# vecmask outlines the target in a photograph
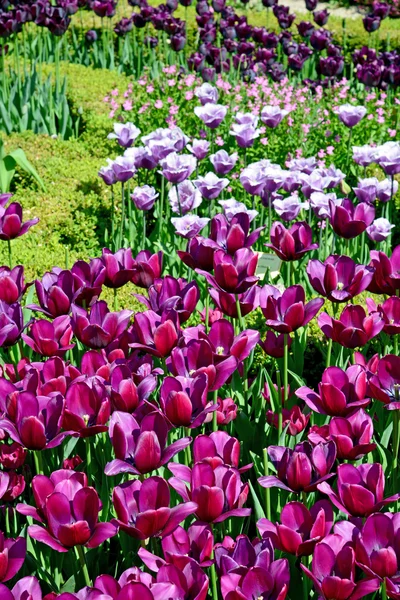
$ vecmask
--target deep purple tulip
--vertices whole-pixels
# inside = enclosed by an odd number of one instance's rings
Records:
[[[140,130],[133,123],[127,122],[129,123],[114,123],[114,131],[107,135],[108,139],[115,139],[123,148],[127,148],[131,146],[140,134]]]
[[[0,301],[6,302],[8,304],[12,304],[20,301],[27,287],[24,281],[24,266],[19,265],[10,270],[7,266],[0,267]]]
[[[141,295],[136,295],[137,299],[148,308],[152,310],[161,316],[164,312],[167,313],[172,309],[178,316],[181,324],[187,321],[194,312],[200,297],[200,292],[197,283],[194,281],[188,283],[183,279],[176,279],[170,275],[156,280],[148,289],[148,298]]]
[[[213,258],[214,276],[202,270],[196,269],[198,273],[204,276],[209,284],[216,288],[226,292],[238,294],[246,291],[258,282],[258,278],[255,274],[258,260],[258,255],[249,248],[243,248],[236,251],[233,257],[221,250],[215,251]]]
[[[85,379],[81,378],[75,380],[69,387],[66,394],[63,421],[63,428],[77,432],[80,437],[89,437],[98,433],[107,431],[107,423],[110,416],[110,401],[109,394],[102,380],[98,377],[89,377]]]
[[[229,222],[225,215],[219,214],[212,219],[210,225],[210,233],[209,237],[221,248],[229,254],[234,255],[236,251],[242,248],[250,248],[258,239],[264,227],[258,228],[250,233],[250,219],[247,213],[236,213]]]
[[[269,456],[277,471],[277,476],[263,476],[258,479],[261,486],[266,488],[273,487],[277,487],[294,493],[315,491],[318,485],[334,475],[330,473],[336,458],[336,447],[333,442],[321,443],[313,447],[309,442],[303,442],[296,445],[294,450],[280,446],[269,446],[268,451]]]
[[[396,410],[400,410],[400,357],[392,354],[388,354],[379,360],[376,373],[369,380],[369,392],[372,397],[384,403],[388,409]]]
[[[290,575],[289,564],[287,559],[274,560],[274,551],[269,539],[262,540],[256,539],[252,541],[245,535],[240,535],[234,540],[227,536],[221,544],[217,544],[215,550],[217,568],[221,575],[221,591],[223,600],[240,600],[264,598],[271,600],[284,600],[288,594]]]
[[[324,263],[318,260],[309,260],[306,270],[311,284],[318,294],[329,299],[332,302],[347,302],[365,290],[369,285],[372,280],[374,273],[373,268],[357,264],[349,256],[340,256],[332,255],[327,258]]]
[[[106,268],[106,276],[104,284],[107,287],[114,288],[119,288],[123,286],[131,280],[134,274],[134,260],[132,257],[132,253],[131,249],[120,249],[114,255],[109,249],[105,248],[103,250],[101,259]]]
[[[163,255],[162,251],[152,255],[150,251],[143,250],[134,258],[132,281],[136,286],[143,288],[148,288],[153,285],[155,280],[161,277],[163,260]]]
[[[264,537],[270,537],[274,546],[285,552],[299,556],[308,556],[312,554],[316,544],[329,534],[332,528],[334,519],[333,511],[330,503],[325,500],[320,500],[313,505],[309,511],[301,502],[294,501],[287,503],[282,509],[280,516],[280,522],[275,525],[270,521],[264,518],[260,519],[257,523],[257,527]]]
[[[19,340],[23,327],[23,317],[22,308],[19,303],[14,303],[10,305],[3,301],[0,301],[0,347],[6,347],[14,345]]]
[[[0,204],[0,240],[9,241],[25,234],[30,228],[39,222],[38,218],[31,219],[23,223],[22,206],[16,202],[11,202],[7,208]]]
[[[145,416],[140,425],[131,414],[115,411],[110,420],[109,433],[114,450],[116,458],[106,465],[105,470],[106,475],[115,475],[120,473],[145,474],[157,469],[166,464],[176,454],[188,446],[191,441],[190,437],[181,438],[167,447],[168,427],[164,418],[159,412],[152,412]]]
[[[316,24],[322,27],[327,23],[330,14],[327,9],[323,9],[323,10],[313,12],[313,18]]]
[[[382,465],[376,463],[371,464],[362,464],[358,466],[354,466],[350,464],[342,464],[337,467],[337,492],[335,492],[327,482],[323,482],[318,485],[318,490],[328,495],[332,503],[342,512],[353,517],[365,517],[380,510],[384,506],[397,500],[400,496],[400,494],[396,494],[388,498],[384,498],[385,477],[383,472]]]
[[[259,298],[260,288],[255,285],[244,293],[236,295],[232,294],[213,288],[209,288],[209,293],[217,307],[221,310],[223,314],[229,317],[237,319],[239,317],[237,308],[236,299],[237,298],[239,302],[241,316],[243,317],[249,314],[257,308],[259,304]]]
[[[38,519],[44,526],[34,525],[28,526],[28,533],[30,537],[47,545],[59,552],[68,552],[70,548],[83,545],[89,548],[96,548],[106,540],[117,534],[117,527],[111,523],[100,523],[97,518],[101,508],[101,503],[96,490],[92,487],[86,487],[76,481],[74,486],[70,485],[72,479],[66,479],[58,483],[52,492],[53,482],[43,475],[38,475],[34,479],[36,489],[35,500],[37,509],[41,511],[41,517],[33,507],[18,504],[18,511]]]
[[[210,271],[213,269],[213,260],[214,252],[218,249],[218,245],[214,241],[207,238],[203,238],[202,236],[196,236],[189,240],[186,251],[177,250],[177,253],[180,258],[189,268]]]
[[[335,233],[339,236],[346,239],[352,239],[363,233],[366,229],[373,221],[375,217],[375,211],[374,207],[366,203],[359,203],[355,207],[349,198],[345,198],[340,206],[331,201],[329,202],[330,208],[330,223]]]
[[[22,338],[27,345],[40,355],[49,357],[56,356],[62,356],[70,349],[75,346],[71,342],[73,335],[73,330],[70,317],[66,315],[55,318],[52,322],[44,320],[38,320],[32,323],[29,328],[30,335],[22,334]]]
[[[176,463],[169,463],[168,467],[175,476],[169,479],[169,483],[185,502],[192,501],[198,505],[196,512],[197,517],[202,521],[209,523],[219,523],[232,516],[245,517],[251,515],[251,509],[243,508],[249,492],[248,484],[242,484],[240,474],[237,469],[223,465],[219,465],[214,468],[206,460],[194,464],[193,469]]]
[[[195,107],[194,111],[197,117],[199,117],[204,124],[211,129],[216,129],[221,123],[224,119],[227,113],[228,108],[225,106],[209,102],[199,107]]]
[[[64,400],[60,393],[53,392],[48,396],[36,396],[29,392],[22,391],[18,393],[13,404],[13,411],[9,413],[6,417],[0,420],[0,427],[7,432],[11,439],[26,448],[33,450],[42,450],[46,448],[54,448],[61,444],[65,437],[72,434],[72,431],[67,431],[61,432],[62,421],[64,410]]]
[[[372,266],[375,270],[373,279],[368,289],[373,293],[379,293],[389,295],[396,295],[396,291],[400,288],[400,246],[396,246],[394,249],[390,258],[383,252],[373,250],[370,252],[371,260],[370,266]]]
[[[141,313],[136,313],[132,331],[135,335],[137,341],[130,343],[129,347],[146,352],[158,357],[167,357],[171,351],[177,344],[180,334],[178,315],[172,310],[168,313],[164,313],[160,316],[152,310],[148,310]]]
[[[43,597],[39,582],[34,576],[27,576],[22,578],[15,584],[11,590],[7,588],[4,584],[0,583],[0,597],[4,600],[26,600],[27,598],[30,600],[42,600]]]
[[[366,407],[370,401],[366,396],[367,392],[367,379],[365,370],[359,365],[352,365],[344,371],[338,367],[329,367],[323,372],[321,381],[318,385],[318,393],[305,386],[300,387],[296,392],[296,396],[304,400],[309,407],[314,411],[320,414],[325,414],[331,416],[337,416],[346,417],[351,414],[357,409]]]
[[[53,271],[44,274],[41,281],[36,279],[35,283],[36,293],[39,301],[39,305],[29,305],[30,309],[42,312],[47,316],[53,318],[63,315],[67,315],[70,311],[72,303],[74,299],[74,277],[71,271],[55,269]]]
[[[346,127],[351,128],[358,124],[361,120],[367,113],[367,109],[363,106],[355,106],[348,104],[342,104],[336,111],[339,118]]]
[[[274,251],[281,260],[288,261],[297,260],[307,253],[319,247],[317,243],[312,244],[312,231],[309,225],[305,222],[294,223],[289,230],[281,223],[277,221],[272,225],[270,235],[271,243],[265,245]]]
[[[89,313],[84,309],[74,305],[72,308],[72,323],[75,335],[81,342],[90,348],[105,348],[114,340],[120,336],[127,328],[133,312],[128,310],[124,310],[117,312],[110,312],[105,301],[97,301],[92,306]]]
[[[316,315],[324,303],[323,298],[314,298],[306,304],[305,293],[303,287],[299,285],[291,286],[282,292],[277,288],[270,285],[266,285],[260,290],[259,304],[266,320],[266,325],[278,333],[283,333],[288,334],[309,323]]]
[[[164,537],[170,534],[178,527],[179,523],[183,521],[197,510],[197,504],[191,502],[181,503],[174,508],[170,508],[170,493],[167,481],[160,477],[150,477],[142,482],[138,480],[127,482],[114,488],[112,499],[117,516],[113,523],[130,536],[137,539],[143,540],[153,537]]]
[[[376,591],[379,587],[379,580],[375,579],[364,579],[359,581],[355,581],[355,555],[354,550],[340,534],[332,534],[316,545],[312,559],[311,570],[301,564],[303,571],[312,581],[319,596],[323,600],[343,600],[360,599]]]
[[[383,319],[385,324],[383,330],[389,336],[400,334],[400,298],[397,296],[393,296],[386,299],[382,304],[377,306],[375,302],[371,298],[367,298],[366,302],[369,314],[378,313]]]
[[[240,457],[240,445],[239,440],[231,436],[224,431],[215,431],[208,435],[201,434],[196,437],[193,444],[193,454],[194,462],[209,462],[213,468],[219,465],[227,465],[237,468],[239,472],[243,472],[251,468],[251,464],[239,469]]]
[[[388,595],[389,598],[398,599],[398,565],[400,558],[400,549],[398,544],[399,528],[399,513],[387,513],[385,514],[377,513],[369,516],[366,520],[359,535],[356,539],[356,558],[357,564],[365,573],[369,579],[373,577],[378,577],[380,581],[386,580]]]
[[[203,373],[192,379],[181,377],[167,377],[163,380],[160,391],[160,405],[163,413],[171,424],[175,427],[180,427],[195,428],[201,425],[205,420],[208,413],[216,410],[216,406],[211,402],[207,402],[208,382],[207,375]]]
[[[102,288],[106,275],[106,269],[101,259],[96,258],[87,263],[83,260],[78,261],[72,266],[71,270],[74,280],[74,293],[73,302],[78,305],[88,307],[92,305],[98,298],[102,290]]]
[[[332,340],[347,348],[352,349],[363,346],[374,337],[380,333],[384,326],[384,321],[378,313],[367,316],[363,307],[359,305],[347,305],[342,312],[339,319],[332,318],[325,312],[321,313],[318,318],[318,325],[327,338]]]
[[[337,457],[341,460],[358,460],[376,448],[376,444],[371,442],[373,434],[373,423],[371,418],[362,408],[346,417],[335,417],[330,420],[329,425],[329,438],[335,442],[337,449]]]
[[[5,538],[4,534],[0,531],[0,581],[4,582],[12,579],[21,568],[24,562],[26,553],[26,539],[21,537],[15,539],[9,538]],[[0,596],[1,594],[1,587],[0,589]]]
[[[277,335],[274,331],[268,330],[266,333],[266,337],[264,341],[260,341],[259,344],[266,354],[275,358],[283,358],[284,354],[284,346],[285,338],[283,332]],[[288,337],[288,347],[290,348],[292,342],[292,338]]]

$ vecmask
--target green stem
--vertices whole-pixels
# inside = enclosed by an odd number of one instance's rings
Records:
[[[43,468],[42,455],[40,450],[36,451],[34,451],[34,458],[36,474],[39,475],[39,474],[43,474]]]
[[[217,581],[217,575],[216,570],[215,561],[214,561],[210,568],[211,572],[211,579],[212,599],[214,600],[218,600],[219,598],[218,594]],[[211,555],[211,559],[214,560],[214,549],[212,549]],[[213,531],[214,533],[214,530],[213,525],[211,525]]]
[[[118,311],[118,301],[117,288],[114,288],[113,293],[114,291],[114,310],[117,311]]]
[[[271,505],[270,488],[265,488],[265,504],[266,516],[268,520],[271,520]],[[263,459],[264,471],[264,475],[267,476],[269,475],[268,458],[268,454],[266,449],[263,449]]]
[[[205,311],[205,327],[206,333],[208,332],[209,328],[209,293],[207,288],[206,290]]]
[[[191,452],[190,445],[188,445],[185,449],[185,461],[187,466],[190,467],[192,462]],[[186,437],[190,437],[190,429],[188,428],[184,428]]]
[[[142,250],[145,250],[146,244],[146,215],[144,211],[143,213],[143,231],[142,246]]]
[[[213,413],[213,422],[212,420],[213,428],[213,432],[218,431],[217,415],[217,411],[215,410]],[[214,404],[217,404],[218,398],[218,390],[216,390],[213,392],[213,396]]]
[[[333,340],[334,339],[330,338],[328,343],[328,347],[326,359],[326,368],[330,367],[331,358],[332,350]]]
[[[382,600],[387,600],[387,594],[386,577],[383,581],[382,586]]]
[[[393,438],[392,442],[393,446],[393,467],[394,475],[393,480],[396,481],[397,477],[398,459],[400,440],[399,430],[400,410],[393,410]]]
[[[289,340],[289,334],[285,333],[284,336],[284,391],[284,404],[286,404],[288,399],[289,394],[288,383],[288,359],[289,343],[288,338]]]
[[[121,199],[122,203],[121,212],[121,226],[120,230],[121,232],[120,247],[122,248],[124,245],[124,230],[125,222],[124,224],[125,218],[125,193],[124,184],[125,183],[121,182]]]
[[[116,245],[115,238],[114,240],[115,234],[115,202],[114,189],[112,185],[111,188],[111,248],[114,252],[117,250]]]
[[[79,545],[75,547],[76,551],[82,570],[84,576],[85,584],[86,586],[91,587],[91,581],[89,575],[85,557],[84,547]]]
[[[8,248],[9,266],[10,269],[12,269],[12,257],[11,240],[9,239],[7,240]]]

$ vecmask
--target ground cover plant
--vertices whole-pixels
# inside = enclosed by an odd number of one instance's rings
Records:
[[[399,54],[379,33],[393,24],[388,5],[376,2],[358,23],[366,32],[361,44],[352,46],[350,25],[341,28],[341,37],[325,23],[329,15],[307,0],[308,16],[297,20],[284,6],[265,0],[261,14],[219,2],[116,5],[112,0],[0,5],[1,58],[0,127],[5,133],[0,155],[0,405],[0,600],[265,600],[304,599],[343,600],[400,598],[400,353],[400,254],[398,195],[400,166],[399,119]]]

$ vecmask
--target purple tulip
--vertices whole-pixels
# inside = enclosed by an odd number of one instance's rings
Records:
[[[0,204],[0,240],[9,241],[23,235],[33,226],[39,222],[38,218],[31,219],[24,223],[22,221],[23,216],[22,213],[22,205],[16,202],[13,202],[9,204],[7,208]]]
[[[127,148],[131,146],[140,134],[140,130],[133,123],[127,122],[129,123],[114,123],[114,131],[107,136],[108,139],[116,139],[120,146]]]
[[[387,239],[391,235],[392,229],[396,226],[390,223],[386,218],[381,217],[374,220],[371,225],[367,227],[366,231],[369,238],[376,242],[381,242]]]
[[[373,268],[357,264],[349,256],[344,256],[330,255],[323,264],[320,260],[309,260],[306,270],[311,284],[318,294],[329,299],[332,302],[347,302],[364,291],[368,287],[372,280],[374,273]]]
[[[210,156],[210,161],[212,164],[216,173],[219,175],[225,175],[229,173],[235,166],[237,162],[238,158],[238,154],[234,153],[230,155],[224,150],[219,150],[214,154]]]
[[[209,462],[214,468],[218,465],[226,465],[237,468],[241,473],[251,468],[252,464],[239,469],[240,455],[240,443],[236,438],[232,437],[224,431],[215,431],[208,435],[201,434],[196,437],[193,444],[193,454],[194,462]]]
[[[208,414],[216,410],[216,406],[209,402],[207,403],[208,382],[206,374],[201,374],[192,379],[181,377],[167,377],[163,380],[160,391],[160,405],[163,413],[171,424],[175,427],[183,426],[189,428],[195,428],[201,425],[205,420]]]
[[[245,360],[250,354],[258,342],[260,338],[259,332],[249,329],[242,331],[235,337],[233,325],[227,319],[220,319],[213,323],[207,336],[200,331],[199,336],[200,340],[203,336],[208,340],[215,355],[215,360],[221,361],[232,355],[236,357],[239,361]]]
[[[308,206],[306,203],[302,203],[297,193],[294,193],[287,197],[283,198],[279,198],[275,199],[272,203],[275,210],[278,215],[282,220],[286,221],[290,221],[296,219],[302,209]]]
[[[362,408],[345,417],[335,417],[330,420],[329,425],[329,438],[336,443],[337,451],[337,456],[339,460],[358,460],[376,448],[376,444],[371,442],[373,434],[373,423],[371,418]]]
[[[378,182],[377,187],[377,197],[379,201],[384,202],[388,202],[398,191],[399,185],[398,181],[386,178]],[[393,188],[393,194],[392,191],[392,186]]]
[[[202,521],[209,523],[219,523],[233,516],[246,517],[251,514],[251,509],[242,508],[250,491],[248,485],[241,482],[239,470],[225,465],[218,465],[214,468],[206,460],[194,464],[193,469],[176,463],[169,463],[168,467],[175,476],[169,479],[169,483],[185,502],[192,501],[198,505],[196,516]]]
[[[134,160],[131,156],[127,155],[123,155],[116,158],[110,165],[114,173],[117,182],[125,183],[129,180],[135,175],[136,171]]]
[[[5,538],[4,534],[0,531],[0,581],[4,582],[12,579],[21,568],[24,562],[26,553],[26,539],[21,537],[15,539],[9,538]],[[0,595],[2,590],[0,586]]]
[[[323,10],[313,12],[313,16],[315,23],[321,27],[323,27],[328,21],[330,14],[327,9],[323,9]]]
[[[336,112],[339,118],[344,125],[349,128],[352,128],[360,122],[362,118],[366,115],[367,109],[363,106],[354,106],[350,104],[344,104],[339,106]]]
[[[373,204],[377,197],[377,189],[379,184],[379,180],[375,177],[363,179],[358,181],[358,186],[353,189],[359,202],[365,202],[369,204]]]
[[[207,102],[207,103],[199,107],[195,107],[194,112],[197,117],[201,119],[205,126],[209,127],[211,129],[215,129],[221,124],[225,117],[227,113],[228,108],[226,106],[214,103]]]
[[[10,591],[4,584],[0,583],[0,597],[4,600],[26,600],[27,598],[30,600],[42,600],[42,592],[38,580],[32,576],[22,577]]]
[[[114,340],[120,336],[127,328],[133,312],[128,310],[124,310],[117,312],[110,312],[105,301],[97,301],[92,306],[89,313],[83,308],[76,306],[72,306],[72,323],[75,335],[81,342],[90,348],[105,348]]]
[[[54,356],[62,356],[75,345],[71,343],[73,332],[70,316],[64,315],[55,318],[53,322],[42,320],[38,320],[32,323],[29,328],[30,335],[22,334],[22,338],[27,345],[40,355],[49,357]]]
[[[154,159],[158,162],[165,158],[168,154],[181,152],[185,147],[189,140],[189,139],[178,126],[172,129],[168,128],[158,128],[146,136],[142,136],[142,140],[145,145],[150,151]]]
[[[294,223],[290,229],[286,229],[283,224],[276,222],[272,225],[270,236],[271,243],[265,245],[274,250],[280,259],[286,261],[298,260],[308,252],[318,248],[318,244],[312,242],[312,232],[310,227],[307,223],[303,222]]]
[[[134,260],[133,267],[132,283],[141,288],[148,288],[154,284],[155,280],[161,277],[162,270],[163,256],[162,251],[152,255],[150,251],[143,250],[138,254]]]
[[[252,222],[258,214],[258,211],[248,209],[244,203],[238,201],[233,198],[226,200],[220,200],[219,203],[222,207],[225,215],[229,222],[237,213],[246,213],[249,217]]]
[[[29,306],[30,309],[42,312],[47,316],[53,318],[63,315],[67,315],[71,309],[71,305],[74,300],[75,293],[74,292],[75,283],[73,273],[68,270],[64,270],[54,269],[53,271],[44,274],[41,281],[36,279],[35,284],[36,292],[40,306],[34,304]]]
[[[213,288],[209,289],[209,293],[214,302],[224,315],[236,319],[239,317],[236,301],[238,299],[241,317],[243,317],[249,314],[257,308],[259,304],[259,296],[260,288],[253,286],[243,293],[235,295]]]
[[[158,158],[152,154],[152,151],[146,146],[140,146],[138,147],[130,148],[125,151],[124,155],[133,158],[135,169],[141,169],[152,170],[157,166],[158,162]]]
[[[22,308],[19,303],[14,303],[10,305],[3,301],[0,301],[0,347],[6,347],[14,345],[19,340],[23,327],[23,317]]]
[[[343,600],[360,599],[376,591],[379,587],[379,581],[375,579],[355,581],[355,555],[354,550],[340,534],[331,534],[316,545],[312,560],[311,571],[301,563],[301,567],[306,575],[311,579],[319,596],[323,600]]]
[[[202,202],[202,197],[200,192],[190,180],[186,180],[171,188],[168,194],[168,198],[173,212],[184,215],[199,207]]]
[[[132,257],[132,252],[130,248],[126,249],[120,249],[114,255],[109,249],[105,248],[103,250],[101,259],[106,269],[106,277],[104,282],[104,286],[116,289],[122,287],[131,280],[134,274],[134,260]]]
[[[266,337],[264,341],[258,343],[267,355],[276,358],[283,358],[284,354],[284,349],[285,337],[283,333],[276,335],[274,331],[268,330],[266,333]],[[292,338],[288,337],[288,347],[289,349],[292,343]]]
[[[57,482],[55,486],[53,481],[42,475],[38,475],[33,480],[34,495],[37,509],[23,504],[17,506],[18,512],[32,517],[40,521],[44,526],[34,525],[28,526],[28,533],[30,537],[47,545],[59,552],[68,552],[70,548],[83,545],[89,548],[96,548],[106,540],[117,534],[117,528],[111,523],[98,523],[98,514],[101,509],[101,504],[98,494],[94,488],[82,485],[82,480],[74,480],[75,485],[71,485],[73,475]]]
[[[196,97],[198,98],[202,105],[204,105],[208,103],[212,103],[217,104],[219,94],[217,88],[208,83],[203,83],[200,87],[196,88],[195,93]]]
[[[178,315],[172,310],[168,313],[164,312],[161,316],[151,310],[140,313],[136,313],[132,331],[135,336],[136,341],[129,344],[130,347],[135,349],[140,350],[158,357],[167,357],[176,345],[181,334],[179,326]]]
[[[352,239],[364,232],[369,225],[374,221],[375,215],[375,211],[374,207],[365,203],[361,203],[356,206],[354,206],[349,198],[345,198],[340,206],[330,201],[330,222],[333,229],[337,235],[346,239]]]
[[[187,214],[181,217],[172,218],[171,221],[175,229],[176,234],[180,236],[189,240],[193,238],[199,234],[202,229],[207,225],[210,219],[206,217],[200,217],[195,214]]]
[[[236,141],[239,147],[244,148],[248,148],[254,145],[254,141],[260,136],[260,131],[248,123],[239,124],[234,122],[231,126],[229,133],[236,138]]]
[[[116,458],[106,465],[105,470],[106,475],[116,475],[122,473],[145,474],[158,469],[169,461],[179,452],[187,447],[192,442],[190,437],[181,438],[167,447],[168,428],[164,417],[158,412],[153,412],[146,415],[139,424],[132,415],[117,411],[110,417],[109,434],[114,450]]]
[[[264,518],[260,519],[257,523],[257,527],[264,537],[270,537],[274,546],[285,552],[299,556],[308,556],[312,554],[316,544],[328,535],[332,529],[334,518],[333,511],[330,503],[325,500],[320,500],[313,505],[309,511],[301,502],[294,501],[287,503],[282,509],[280,516],[280,522],[275,525],[270,521]]]
[[[61,444],[65,437],[72,434],[72,431],[68,431],[60,432],[61,430],[64,408],[64,400],[60,393],[55,392],[51,392],[49,396],[36,396],[30,392],[24,391],[18,393],[12,405],[12,414],[9,405],[9,414],[4,418],[0,420],[0,427],[7,432],[11,439],[26,448],[33,450],[42,450],[46,448],[54,448]]]
[[[78,261],[72,266],[71,270],[74,280],[74,292],[73,303],[81,306],[91,306],[98,298],[101,292],[106,276],[106,269],[101,259],[97,258],[87,263],[84,261]]]
[[[308,387],[302,386],[295,392],[296,396],[302,399],[311,409],[317,413],[333,416],[341,416],[346,417],[351,414],[357,409],[366,407],[370,401],[366,396],[367,390],[367,379],[365,371],[360,365],[352,365],[344,371],[338,367],[329,367],[323,372],[321,381],[318,385],[318,394]]]
[[[21,300],[22,297],[26,290],[26,286],[24,280],[24,266],[19,265],[10,270],[7,266],[0,267],[0,301],[5,302],[8,304],[13,304]]]
[[[400,408],[400,396],[399,392],[400,388],[400,373],[399,369],[400,361],[400,357],[392,354],[388,354],[379,360],[376,372],[369,380],[369,391],[372,397],[384,403],[388,409],[397,410]]]
[[[318,325],[327,338],[332,340],[347,348],[352,349],[363,346],[374,337],[380,333],[384,326],[384,322],[378,313],[367,316],[363,307],[359,305],[347,305],[342,312],[339,319],[332,318],[325,312],[321,313],[318,318]]]
[[[148,211],[152,209],[159,195],[156,191],[152,186],[145,185],[143,186],[135,188],[133,194],[131,194],[131,198],[135,205],[138,210]]]
[[[206,158],[210,150],[210,144],[207,140],[199,139],[193,139],[192,144],[187,145],[188,150],[193,154],[198,161],[202,160]]]
[[[282,292],[277,288],[270,285],[266,285],[261,289],[259,299],[260,307],[266,319],[266,325],[278,333],[283,333],[288,334],[307,324],[313,319],[324,303],[323,298],[315,298],[307,303],[305,300],[305,292],[302,286],[298,285],[292,286]]]
[[[184,502],[173,508],[170,508],[170,495],[168,483],[160,477],[150,477],[142,482],[138,480],[128,482],[114,488],[112,499],[117,516],[112,522],[131,537],[142,540],[157,536],[163,538],[173,532],[181,522],[197,510],[197,505],[193,502]]]
[[[209,284],[216,288],[226,292],[238,294],[244,292],[257,283],[258,279],[255,275],[258,259],[258,255],[248,248],[243,248],[236,251],[233,257],[221,250],[215,251],[213,258],[214,276],[202,270],[196,269],[196,272],[204,276]]]
[[[220,214],[216,215],[211,221],[210,226],[210,239],[214,241],[218,247],[222,249],[229,254],[234,255],[236,251],[242,248],[250,248],[258,239],[260,234],[264,227],[258,228],[249,234],[250,226],[250,218],[247,213],[236,213],[229,222],[225,215]]]
[[[175,184],[181,183],[188,178],[192,174],[196,167],[197,162],[195,157],[190,155],[180,155],[175,152],[170,152],[165,158],[161,159],[160,164],[162,170],[162,174],[170,183]]]
[[[113,168],[113,163],[114,162],[109,159],[107,159],[107,166],[104,166],[99,169],[98,173],[99,177],[101,177],[106,185],[111,186],[118,182]]]
[[[172,310],[179,316],[179,320],[181,324],[188,320],[195,310],[200,296],[199,289],[197,283],[193,281],[188,283],[183,279],[176,279],[170,276],[163,277],[165,278],[155,280],[154,284],[148,288],[148,299],[143,296],[136,295],[136,298],[148,308],[152,310],[161,316],[165,312]]]
[[[337,491],[336,493],[328,483],[323,482],[318,485],[318,490],[323,493],[327,494],[332,503],[342,512],[353,517],[365,517],[380,510],[384,506],[397,500],[400,496],[400,494],[396,494],[388,498],[384,498],[385,478],[381,464],[376,463],[371,464],[362,464],[358,466],[354,466],[349,464],[342,464],[337,467]]]
[[[374,162],[375,162],[376,152],[376,148],[369,145],[362,146],[352,146],[353,154],[353,159],[355,163],[359,165],[364,167],[368,166]]]
[[[213,172],[208,172],[204,177],[202,176],[195,180],[194,179],[194,183],[201,194],[205,199],[210,200],[217,198],[220,194],[229,184],[229,180],[225,178],[221,179],[216,176]]]
[[[65,408],[63,418],[63,428],[77,432],[80,437],[89,437],[107,431],[107,423],[110,416],[110,400],[109,393],[100,377],[95,376],[86,378],[77,378],[69,387],[66,394],[65,403]]]
[[[393,514],[389,513],[383,514],[377,513],[369,516],[366,520],[359,535],[357,536],[355,548],[357,565],[364,571],[368,578],[378,577],[380,581],[386,580],[387,585],[388,597],[398,600],[398,563],[400,559],[400,551],[397,540],[398,540],[399,524],[398,513]]]
[[[276,128],[280,124],[284,117],[288,115],[289,111],[281,109],[277,106],[272,106],[268,105],[264,106],[261,112],[261,120],[267,127],[272,128]]]

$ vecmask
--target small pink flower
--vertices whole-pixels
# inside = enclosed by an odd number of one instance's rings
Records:
[[[264,137],[260,139],[260,143],[265,146],[268,145],[268,138]]]
[[[334,146],[331,146],[331,145],[327,147],[326,150],[327,155],[332,155],[334,152]]]
[[[117,88],[116,88],[112,90],[111,93],[112,96],[118,96],[119,94],[119,92]]]
[[[373,119],[373,115],[372,114],[368,114],[367,117],[368,120],[372,120]]]
[[[163,103],[161,99],[159,99],[154,103],[154,107],[158,109],[161,109],[163,107]]]
[[[123,107],[125,111],[131,111],[133,107],[132,101],[131,100],[127,100],[123,103]]]
[[[185,94],[185,99],[188,101],[192,100],[194,96],[194,95],[193,91],[187,91]]]
[[[327,155],[326,154],[325,150],[321,149],[318,152],[318,157],[322,159],[323,158]]]
[[[219,136],[218,136],[215,141],[216,145],[221,146],[225,145],[224,144],[224,140]]]
[[[388,128],[390,129],[387,130],[390,137],[396,137],[396,132],[397,134],[396,130]]]
[[[146,89],[146,92],[150,94],[154,91],[154,86],[150,85],[148,85]]]

